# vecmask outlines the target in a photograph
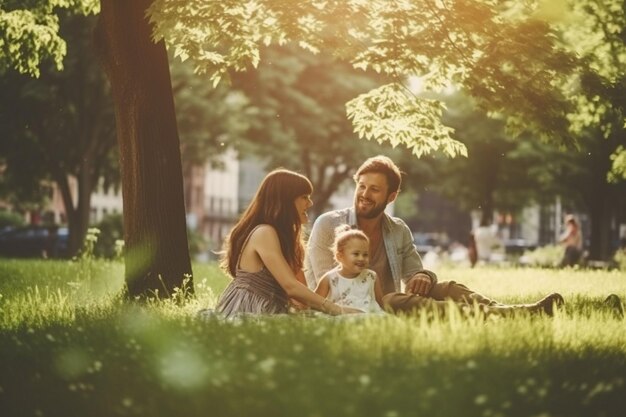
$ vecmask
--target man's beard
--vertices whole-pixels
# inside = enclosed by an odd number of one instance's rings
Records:
[[[358,197],[355,203],[355,209],[357,217],[363,217],[361,218],[371,219],[375,218],[381,214],[385,209],[387,205],[386,203],[382,203],[377,205],[375,205],[370,208],[365,210],[359,208]],[[370,201],[372,200],[367,200]]]

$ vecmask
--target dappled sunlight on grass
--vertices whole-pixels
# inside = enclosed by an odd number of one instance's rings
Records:
[[[474,269],[445,269],[437,271],[439,281],[452,280],[462,283],[474,290],[499,301],[513,303],[532,302],[551,292],[558,292],[564,296],[567,302],[574,297],[581,296],[592,299],[604,300],[609,294],[616,293],[626,299],[626,274],[622,271],[579,270],[571,269],[508,268],[487,267],[481,267]]]
[[[213,265],[194,267],[195,296],[177,289],[174,299],[139,303],[123,302],[119,296],[123,283],[121,264],[109,265],[81,280],[73,263],[57,264],[21,263],[13,280],[1,284],[0,353],[0,400],[22,415],[91,415],[105,412],[109,415],[253,415],[290,416],[297,415],[388,416],[422,415],[437,416],[468,415],[501,416],[550,415],[583,416],[605,414],[625,405],[626,339],[625,322],[602,304],[602,295],[608,289],[624,297],[626,280],[611,273],[566,272],[550,270],[487,269],[440,271],[440,279],[454,279],[506,301],[525,302],[558,288],[569,303],[552,318],[522,315],[513,318],[473,316],[464,317],[454,309],[443,318],[425,314],[409,316],[367,315],[338,317],[297,315],[225,320],[215,316],[197,317],[198,310],[212,306],[228,279]]]

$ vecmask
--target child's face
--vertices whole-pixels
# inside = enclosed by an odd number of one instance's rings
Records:
[[[349,275],[356,275],[369,266],[369,244],[365,240],[357,238],[351,238],[343,248],[343,250],[336,255],[342,266],[342,273]]]

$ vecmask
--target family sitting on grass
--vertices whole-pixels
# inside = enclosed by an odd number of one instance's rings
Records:
[[[506,305],[486,297],[455,281],[438,281],[436,274],[423,268],[420,257],[414,245],[411,231],[401,219],[389,216],[384,211],[387,205],[395,200],[400,190],[401,176],[399,168],[387,157],[377,156],[364,161],[354,176],[356,184],[353,207],[324,213],[314,223],[306,250],[302,240],[302,225],[308,222],[307,210],[313,205],[311,200],[312,186],[307,178],[297,173],[283,169],[275,170],[266,176],[249,206],[226,240],[222,266],[234,278],[218,300],[217,311],[227,317],[251,314],[270,314],[287,313],[295,309],[312,309],[333,315],[360,313],[410,313],[422,311],[444,314],[449,308],[457,308],[463,313],[481,312],[486,315],[511,315],[518,312],[552,315],[555,307],[565,304],[563,297],[557,293],[550,294],[535,303],[518,305]]]

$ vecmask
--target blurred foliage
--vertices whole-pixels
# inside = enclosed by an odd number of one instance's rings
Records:
[[[504,120],[491,117],[483,110],[478,107],[472,98],[458,92],[439,96],[446,106],[444,122],[455,130],[455,137],[467,146],[468,157],[449,160],[439,153],[424,159],[432,168],[431,189],[455,202],[465,211],[481,210],[484,217],[490,219],[495,211],[516,213],[533,201],[540,203],[553,203],[555,195],[564,195],[571,186],[570,182],[561,183],[561,172],[572,168],[567,153],[562,152],[555,144],[535,140],[527,134],[514,138],[507,132]]]
[[[262,59],[257,69],[232,75],[233,86],[242,90],[248,98],[252,107],[250,118],[250,129],[242,139],[234,144],[241,154],[254,154],[261,158],[271,168],[280,166],[301,172],[311,179],[314,186],[313,198],[314,212],[321,213],[326,209],[330,198],[342,183],[349,178],[364,159],[378,153],[393,153],[389,148],[376,143],[359,141],[346,117],[345,103],[351,98],[374,87],[384,78],[373,73],[356,70],[348,63],[335,60],[329,54],[323,53],[316,55],[292,46],[279,47],[273,46],[261,49]]]
[[[202,235],[198,230],[193,230],[188,228],[187,232],[189,248],[189,252],[192,257],[196,256],[200,254],[208,251],[209,247],[209,243]]]
[[[315,53],[327,51],[352,63],[355,68],[371,69],[388,77],[396,84],[369,93],[351,104],[350,111],[355,130],[362,136],[386,142],[407,144],[417,156],[435,149],[442,149],[454,154],[462,152],[462,145],[452,141],[438,119],[439,104],[405,94],[401,85],[406,76],[419,75],[427,89],[439,89],[451,84],[463,86],[487,109],[507,115],[512,126],[531,127],[557,141],[571,144],[566,116],[572,105],[556,85],[573,71],[574,57],[555,43],[555,35],[548,24],[532,15],[532,10],[520,7],[514,2],[488,2],[465,0],[446,2],[369,1],[351,0],[324,2],[286,2],[282,0],[216,2],[156,0],[150,8],[151,20],[155,25],[155,39],[164,38],[181,60],[192,59],[197,73],[206,73],[214,83],[229,75],[229,70],[240,71],[259,65],[262,45],[294,43]],[[194,16],[182,21],[181,16]],[[403,131],[401,139],[394,136]],[[425,116],[421,111],[431,109]]]
[[[537,248],[531,251],[525,251],[522,257],[524,264],[532,266],[547,267],[557,267],[562,259],[564,251],[563,247],[559,245],[549,245]]]
[[[89,213],[89,198],[101,178],[105,187],[119,183],[118,159],[115,147],[116,143],[114,115],[108,87],[102,70],[93,51],[91,37],[96,18],[92,16],[73,15],[66,11],[60,11],[60,34],[67,42],[67,54],[64,59],[64,71],[60,72],[53,66],[42,63],[38,80],[12,71],[6,72],[0,79],[0,87],[3,92],[0,102],[0,133],[3,139],[0,145],[0,152],[4,157],[6,165],[4,179],[12,193],[33,197],[47,190],[41,187],[42,179],[56,182],[61,193],[70,229],[70,253],[76,253],[86,233]],[[76,179],[77,195],[72,199],[69,175]]]
[[[99,13],[99,0],[31,0],[26,2],[17,0],[1,0],[0,5],[0,75],[13,68],[22,74],[27,74],[34,77],[39,77],[41,73],[40,66],[43,62],[51,62],[58,71],[64,68],[63,59],[67,52],[67,46],[60,31],[59,14],[67,12],[86,15]]]
[[[205,78],[194,73],[190,62],[181,62],[175,59],[170,59],[170,68],[181,146],[181,155],[184,171],[195,165],[203,166],[207,162],[218,164],[217,156],[221,154],[227,147],[237,142],[248,130],[250,126],[253,110],[247,97],[239,91],[222,84],[214,88]]]
[[[93,248],[93,254],[98,257],[110,259],[113,259],[117,257],[116,242],[124,239],[123,228],[123,216],[120,214],[112,214],[106,216],[94,226],[99,232]]]
[[[543,17],[556,27],[560,35],[559,40],[561,44],[579,57],[579,67],[574,76],[569,79],[569,86],[575,94],[575,109],[569,116],[572,126],[573,135],[584,134],[590,130],[598,131],[597,138],[604,137],[612,142],[607,155],[611,155],[612,165],[605,176],[614,182],[626,179],[626,113],[626,36],[626,2],[622,0],[561,0],[555,1],[541,0]]]
[[[5,211],[0,211],[0,230],[1,230],[7,227],[12,227],[21,226],[25,224],[24,216],[23,216],[18,213],[11,212]]]

